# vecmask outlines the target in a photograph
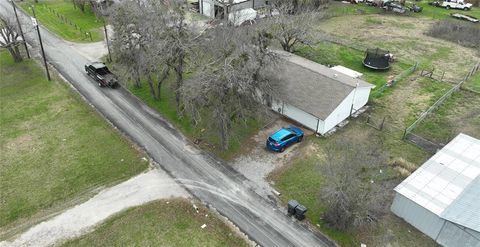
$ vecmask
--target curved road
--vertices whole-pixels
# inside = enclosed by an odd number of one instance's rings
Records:
[[[42,27],[41,32],[47,59],[91,105],[115,126],[146,151],[148,155],[182,185],[193,195],[206,204],[214,208],[229,219],[253,240],[262,246],[335,246],[319,233],[312,232],[288,217],[273,205],[255,193],[248,180],[243,176],[214,158],[195,149],[184,136],[154,111],[122,88],[115,89],[99,88],[83,71],[83,65],[89,61],[70,47],[61,39]],[[38,44],[36,34],[33,30],[30,18],[20,11],[18,12],[28,42],[32,44]],[[14,18],[13,8],[8,0],[0,0],[0,16]]]

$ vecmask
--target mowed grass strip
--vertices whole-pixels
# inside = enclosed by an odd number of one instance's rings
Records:
[[[128,178],[146,169],[148,165],[136,150],[64,84],[58,81],[46,81],[43,70],[32,60],[14,64],[8,52],[2,51],[0,55],[1,74],[0,79],[0,145],[1,149],[0,168],[0,232],[11,228],[16,224],[24,221],[53,207],[58,207],[84,193],[102,185],[108,185]]]
[[[103,40],[103,31],[102,33],[103,22],[97,19],[89,4],[86,4],[85,13],[82,13],[79,8],[74,8],[73,1],[59,0],[52,0],[40,1],[36,3],[32,0],[29,0],[18,3],[28,14],[32,15],[31,5],[35,5],[35,12],[40,24],[42,24],[50,30],[66,40],[77,42],[94,42]],[[85,34],[86,32],[91,33],[93,39],[90,39],[90,36]]]
[[[127,210],[119,214],[114,216],[101,225],[93,232],[64,244],[63,247],[72,247],[119,246],[177,246],[181,247],[186,246],[230,246],[235,247],[248,246],[246,241],[236,235],[227,225],[205,208],[200,207],[197,214],[193,208],[191,203],[186,200],[180,199],[174,199],[172,200],[162,200],[154,202],[138,207]],[[207,226],[202,228],[203,223]]]

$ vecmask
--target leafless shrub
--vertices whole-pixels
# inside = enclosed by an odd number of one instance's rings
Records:
[[[417,166],[415,164],[408,161],[403,158],[395,158],[389,162],[389,166],[390,165],[394,167],[400,167],[410,172],[410,173],[415,171],[417,168]]]
[[[426,34],[433,37],[442,39],[457,43],[464,46],[469,47],[476,48],[480,48],[480,26],[477,24],[464,21],[444,20],[433,24]]]
[[[388,207],[386,201],[391,186],[383,184],[382,176],[386,176],[382,169],[385,169],[387,155],[382,150],[380,140],[372,136],[368,138],[368,144],[364,143],[365,139],[350,138],[344,137],[333,141],[325,148],[325,161],[319,165],[320,170],[325,178],[325,182],[322,188],[320,197],[326,205],[326,210],[322,217],[333,227],[338,229],[345,230],[351,227],[361,227],[373,224],[385,213]]]

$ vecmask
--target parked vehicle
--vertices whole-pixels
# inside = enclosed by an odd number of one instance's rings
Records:
[[[448,0],[441,3],[441,6],[446,8],[447,9],[451,9],[449,8],[456,9],[462,9],[466,11],[471,9],[472,8],[472,4],[468,3],[466,3],[462,0]]]
[[[98,62],[94,62],[94,63],[85,65],[85,69],[86,73],[96,81],[97,81],[99,86],[103,87],[107,86],[113,88],[117,86],[118,84],[118,80],[116,76],[112,73],[109,70],[104,63]]]
[[[424,7],[419,6],[414,3],[414,4],[410,6],[406,6],[406,8],[413,12],[418,13],[422,12],[423,8]]]
[[[295,143],[302,141],[304,135],[303,131],[299,128],[292,125],[288,126],[290,127],[282,128],[274,133],[267,139],[266,143],[266,147],[271,150],[277,152],[282,152],[289,146]]]
[[[403,14],[405,13],[407,9],[399,3],[398,2],[390,1],[389,2],[385,2],[383,8],[387,11],[391,11],[395,13]]]

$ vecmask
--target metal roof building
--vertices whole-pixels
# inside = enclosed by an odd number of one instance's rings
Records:
[[[390,210],[443,246],[480,247],[480,140],[474,138],[464,134],[460,134],[438,152],[395,188],[396,194]]]

